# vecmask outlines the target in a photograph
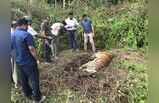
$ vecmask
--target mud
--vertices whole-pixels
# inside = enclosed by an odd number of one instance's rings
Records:
[[[111,66],[105,67],[98,72],[93,74],[88,74],[90,73],[79,70],[79,67],[84,64],[91,60],[92,60],[91,55],[87,53],[82,53],[75,56],[70,56],[71,59],[67,60],[64,59],[66,59],[65,56],[61,56],[61,57],[62,58],[55,62],[57,63],[52,64],[52,68],[50,70],[50,66],[43,66],[41,70],[42,75],[41,76],[42,82],[41,84],[43,88],[43,92],[47,95],[58,92],[58,88],[68,88],[76,92],[80,92],[80,93],[93,101],[95,101],[97,97],[101,96],[105,96],[108,97],[108,101],[114,101],[112,100],[117,98],[115,97],[118,92],[118,88],[127,78],[127,72],[123,70],[117,69],[113,69]],[[62,60],[66,62],[61,62]],[[46,69],[43,68],[45,67]]]

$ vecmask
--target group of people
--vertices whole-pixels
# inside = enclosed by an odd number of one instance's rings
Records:
[[[87,49],[88,39],[91,44],[93,53],[95,53],[96,50],[93,38],[94,36],[94,30],[92,22],[90,18],[85,14],[82,17],[82,19],[80,23],[77,21],[72,12],[71,12],[65,20],[61,22],[57,22],[52,24],[51,28],[50,30],[49,22],[49,18],[46,19],[42,22],[41,27],[41,31],[42,35],[46,37],[47,38],[44,43],[44,52],[45,62],[51,62],[51,53],[53,56],[55,60],[57,57],[57,53],[58,49],[57,48],[59,33],[60,30],[63,29],[67,32],[68,36],[69,44],[71,50],[72,48],[72,51],[79,51],[79,46],[78,42],[77,33],[78,27],[82,27],[84,32],[83,34],[84,40],[84,50],[87,51]],[[50,52],[51,51],[53,52]]]
[[[41,94],[39,83],[39,74],[38,65],[39,61],[36,50],[34,42],[34,38],[42,38],[44,41],[44,52],[45,62],[51,62],[51,56],[53,56],[55,60],[57,57],[57,47],[56,42],[58,38],[59,33],[61,29],[65,29],[68,35],[70,47],[73,51],[79,51],[79,46],[77,42],[77,36],[76,32],[81,23],[81,25],[83,28],[84,34],[83,32],[84,42],[84,50],[87,51],[87,47],[88,39],[90,42],[92,47],[92,51],[95,53],[96,50],[93,38],[94,36],[94,30],[92,22],[90,18],[85,14],[82,16],[82,20],[79,24],[78,22],[73,15],[72,11],[70,14],[69,12],[68,18],[61,22],[57,22],[52,25],[53,26],[49,27],[49,18],[46,18],[41,24],[41,29],[40,33],[37,33],[32,27],[32,21],[26,17],[20,18],[17,20],[12,22],[11,29],[11,52],[12,72],[12,76],[16,89],[18,85],[18,78],[19,80],[24,94],[28,99],[33,100],[33,103],[40,103],[44,101],[46,97]],[[17,70],[18,69],[20,78],[17,77]]]

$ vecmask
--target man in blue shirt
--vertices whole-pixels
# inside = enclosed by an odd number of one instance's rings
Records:
[[[18,68],[20,72],[21,82],[22,88],[25,96],[31,99],[31,97],[34,101],[34,103],[40,103],[45,100],[45,96],[42,96],[40,91],[39,82],[39,73],[37,65],[37,60],[36,51],[34,45],[34,43],[32,35],[27,32],[28,25],[28,21],[24,18],[17,20],[17,24],[18,28],[15,31],[11,38],[12,42],[12,49],[15,49],[16,53],[16,61]],[[31,85],[29,85],[29,80],[31,83]]]
[[[84,50],[87,51],[87,46],[88,40],[89,38],[89,42],[91,43],[93,53],[95,53],[96,49],[95,48],[94,39],[93,41],[94,33],[94,29],[92,23],[92,22],[85,13],[82,18],[82,20],[81,24],[83,28],[84,34]]]

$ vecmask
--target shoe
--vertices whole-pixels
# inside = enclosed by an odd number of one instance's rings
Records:
[[[73,52],[76,50],[72,49],[69,51]]]
[[[33,103],[42,103],[46,100],[46,96],[42,96],[40,100],[41,101],[33,101]]]
[[[40,101],[38,102],[41,103],[45,100],[46,100],[46,96],[42,96]]]
[[[16,84],[14,85],[15,89],[18,89],[18,84]]]
[[[52,60],[47,60],[43,63],[47,65],[53,62],[52,61]]]
[[[30,96],[26,96],[27,100],[30,100],[28,101],[33,100],[32,96],[30,94]]]
[[[74,50],[77,52],[79,52],[79,49]]]
[[[52,62],[52,61],[51,59],[46,62],[50,63]]]
[[[46,62],[43,64],[48,65],[51,63]]]
[[[56,60],[59,58],[56,56],[53,58]]]

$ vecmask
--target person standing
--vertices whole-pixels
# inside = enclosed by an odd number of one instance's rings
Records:
[[[94,28],[92,24],[92,20],[91,22],[90,18],[88,18],[88,17],[85,13],[82,18],[82,20],[81,24],[83,28],[84,34],[84,50],[87,51],[87,47],[88,39],[91,44],[93,53],[95,53],[96,50],[94,40],[93,41],[94,33]]]
[[[51,33],[50,29],[49,22],[48,18],[44,20],[41,24],[41,31],[42,35],[46,38],[44,41],[44,58],[46,63],[50,63],[51,61],[51,48],[50,44],[51,46],[51,41],[52,37],[50,37]]]
[[[57,54],[58,50],[57,48],[59,48],[57,46],[59,42],[58,43],[59,39],[59,35],[60,31],[64,25],[62,23],[58,22],[55,23],[53,23],[51,27],[51,32],[53,36],[53,38],[51,42],[52,56],[55,58],[53,59],[57,59],[57,55],[58,53]]]
[[[69,13],[69,17],[65,20],[66,25],[65,26],[66,30],[68,31],[69,39],[70,48],[74,50],[78,51],[77,37],[76,30],[77,32],[77,28],[79,25],[78,21],[73,17],[73,13],[71,13],[73,12]]]
[[[13,34],[16,28],[16,21],[12,21],[11,26],[11,34]]]
[[[39,83],[39,73],[37,61],[38,60],[35,47],[34,44],[33,36],[29,33],[27,32],[28,26],[28,22],[25,18],[21,18],[17,20],[17,23],[18,27],[15,31],[11,39],[13,44],[12,44],[14,48],[11,49],[15,49],[16,53],[16,63],[20,72],[20,76],[22,89],[24,94],[28,99],[32,99],[33,101],[33,103],[40,103],[44,101],[46,97],[41,94]]]
[[[12,72],[12,78],[14,83],[14,87],[17,88],[18,88],[18,77],[17,68],[15,60],[16,55],[15,50],[12,50],[11,53],[11,58]],[[17,23],[16,25],[16,21],[13,21],[11,25],[11,39],[12,39],[12,37],[16,29]],[[11,47],[12,48],[14,48],[12,44]],[[11,40],[11,41],[12,41],[12,40]]]
[[[30,19],[28,23],[28,28],[27,32],[28,32],[34,37],[36,37],[38,35],[37,31],[34,30],[32,26],[32,21]]]
[[[24,16],[24,17],[28,22],[28,30],[27,30],[34,38],[38,35],[37,30],[36,32],[32,26],[32,21],[31,17],[27,16]]]

